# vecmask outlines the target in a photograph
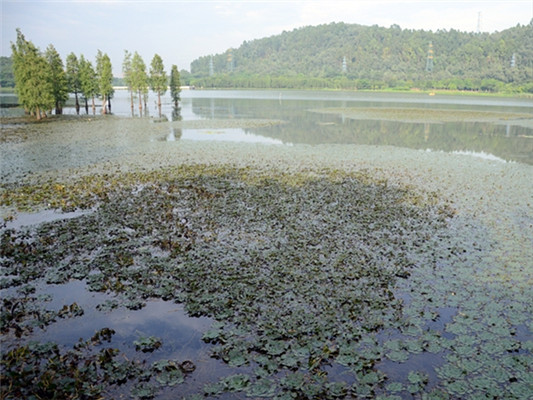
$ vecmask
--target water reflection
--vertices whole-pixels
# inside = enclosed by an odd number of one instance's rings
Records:
[[[213,141],[236,142],[250,143],[273,144],[284,144],[281,140],[263,135],[254,134],[252,130],[236,128],[226,128],[224,129],[184,129],[182,137],[183,139],[199,141]]]
[[[250,129],[246,129],[248,133],[270,138],[284,143],[299,144],[349,144],[405,147],[414,149],[450,152],[458,151],[491,154],[496,158],[533,164],[533,129],[509,123],[503,125],[486,122],[404,122],[375,119],[354,120],[341,113],[337,115],[320,114],[308,111],[312,109],[332,107],[347,107],[348,101],[316,100],[297,100],[291,101],[242,99],[228,98],[191,98],[192,113],[199,117],[207,119],[242,118],[274,118],[284,120],[286,124]],[[362,107],[375,106],[375,103],[356,104]],[[511,110],[503,108],[493,110],[498,112]]]
[[[523,122],[511,121],[501,124],[490,122],[457,122],[435,123],[430,121],[420,122],[401,122],[376,119],[354,120],[343,114],[333,115],[315,113],[308,110],[335,107],[347,108],[362,107],[442,110],[464,110],[531,114],[531,101],[526,99],[514,99],[475,97],[433,96],[410,94],[292,91],[192,91],[184,90],[178,108],[174,104],[168,94],[162,97],[162,113],[170,121],[257,119],[282,120],[284,124],[266,127],[242,129],[231,129],[217,128],[214,121],[213,133],[184,129],[182,133],[168,128],[167,133],[160,140],[175,141],[180,139],[220,141],[224,140],[284,144],[348,144],[404,147],[414,149],[450,152],[458,151],[491,154],[501,159],[533,164],[533,129]],[[129,91],[116,90],[113,100],[113,112],[117,115],[130,117],[133,113]],[[157,104],[141,97],[141,102],[146,101],[143,116],[158,115]],[[76,114],[75,107],[65,108],[66,114]]]
[[[182,137],[182,130],[177,128],[171,127],[170,130],[169,134],[166,137],[166,141],[170,142],[174,142]]]

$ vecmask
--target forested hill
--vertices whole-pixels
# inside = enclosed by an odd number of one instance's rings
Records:
[[[533,19],[527,26],[520,25],[497,33],[470,33],[453,30],[436,31],[408,30],[395,26],[388,28],[340,23],[300,28],[271,37],[245,42],[237,49],[231,49],[222,54],[201,57],[191,64],[192,82],[202,86],[278,87],[356,87],[360,88],[415,87],[497,91],[495,90],[533,91]]]

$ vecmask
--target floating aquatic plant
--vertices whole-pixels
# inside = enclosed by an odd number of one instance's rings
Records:
[[[422,196],[367,175],[326,170],[305,174],[278,174],[228,167],[197,166],[143,173],[87,177],[60,190],[52,182],[5,195],[4,199],[34,208],[44,202],[59,205],[67,192],[71,207],[95,207],[95,212],[73,219],[44,224],[32,229],[2,231],[2,286],[20,290],[4,304],[2,322],[8,328],[33,316],[16,304],[31,299],[33,282],[61,283],[73,278],[86,280],[89,290],[112,294],[99,308],[103,311],[121,307],[140,310],[151,297],[182,303],[190,316],[209,316],[216,321],[202,338],[212,345],[212,355],[239,372],[207,384],[203,390],[208,397],[227,392],[241,392],[250,397],[325,399],[356,397],[439,395],[445,392],[457,397],[475,395],[487,390],[495,396],[519,396],[529,388],[531,342],[516,336],[517,324],[504,317],[503,308],[489,308],[490,301],[467,293],[482,283],[465,283],[472,265],[477,265],[487,246],[481,233],[473,229],[459,235],[449,227],[454,211],[437,203],[434,196]],[[146,367],[117,362],[119,352],[102,349],[97,358],[110,378],[103,383],[111,385],[130,380],[132,374],[145,379],[133,385],[132,394],[143,399],[156,396],[158,386],[179,386],[194,369],[174,361],[159,361]],[[423,371],[409,370],[403,380],[396,382],[379,369],[386,362],[408,365],[413,355],[438,354],[447,362],[436,368],[439,386]],[[132,343],[141,353],[165,350],[159,338],[144,335]],[[512,302],[516,322],[527,323],[528,300],[517,297]],[[486,379],[490,357],[499,357],[503,367]],[[81,312],[74,303],[59,310],[61,315],[74,318]],[[342,368],[346,383],[333,376],[331,368]],[[93,342],[102,342],[112,336],[110,331],[98,335]],[[472,312],[482,305],[488,309],[479,316]]]

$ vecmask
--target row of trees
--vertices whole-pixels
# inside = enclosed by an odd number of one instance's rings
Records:
[[[15,88],[19,101],[29,113],[39,119],[46,116],[47,111],[54,109],[56,114],[61,114],[70,93],[74,94],[76,111],[79,115],[80,107],[79,96],[85,103],[85,111],[89,113],[89,100],[92,101],[93,115],[95,111],[95,97],[102,98],[102,113],[111,112],[111,99],[114,93],[112,67],[111,61],[108,55],[98,50],[96,58],[96,67],[82,55],[78,57],[72,52],[66,57],[66,66],[52,44],[43,53],[17,29],[17,40],[12,46],[12,65]],[[132,115],[134,94],[139,96],[139,111],[142,116],[142,98],[146,109],[148,89],[152,89],[158,96],[159,115],[161,118],[161,95],[165,94],[169,84],[173,102],[176,108],[180,99],[180,76],[177,66],[173,65],[170,74],[170,84],[160,55],[155,54],[151,62],[149,75],[146,70],[146,65],[139,54],[126,51],[123,66],[124,79],[131,94]]]
[[[140,55],[136,51],[133,55],[126,49],[122,68],[124,81],[130,91],[131,107],[132,115],[134,115],[134,96],[137,95],[139,102],[139,114],[142,115],[143,107],[142,99],[144,99],[144,109],[146,107],[148,88],[157,93],[158,99],[157,103],[159,112],[159,116],[161,119],[161,96],[164,95],[169,87],[172,100],[176,109],[180,98],[180,74],[176,65],[172,65],[170,76],[170,82],[167,76],[162,59],[158,54],[155,54],[150,65],[149,75],[146,70],[146,65]]]
[[[102,112],[107,113],[109,101],[113,94],[111,61],[107,55],[98,50],[95,70],[92,64],[81,55],[79,60],[72,52],[67,58],[66,69],[59,54],[53,45],[49,45],[43,54],[32,42],[27,40],[18,28],[16,43],[12,44],[12,59],[15,88],[19,101],[23,105],[27,112],[39,119],[46,117],[48,111],[55,109],[55,114],[61,114],[68,98],[70,93],[74,93],[76,98],[76,109],[79,114],[79,108],[78,93],[85,99],[85,106],[88,114],[88,100],[92,98],[93,112],[95,108],[95,97],[99,95],[103,100]]]

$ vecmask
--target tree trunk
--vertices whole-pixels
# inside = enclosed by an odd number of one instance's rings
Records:
[[[78,98],[78,94],[79,93],[75,92],[75,107],[77,115],[79,115],[80,107]]]
[[[160,93],[158,90],[158,107],[159,113],[159,117],[160,119],[162,115],[161,112],[161,100]]]
[[[139,97],[139,116],[142,117],[142,97],[141,90],[138,91]]]
[[[112,113],[111,98],[109,98],[108,101],[108,110],[110,114]]]
[[[130,100],[131,108],[132,118],[134,115],[134,103],[133,94],[133,90],[130,90]]]
[[[40,109],[38,106],[35,112],[36,118],[37,120],[41,120],[41,114]]]
[[[103,95],[103,100],[101,112],[103,114],[107,114],[107,99],[106,95]]]
[[[92,105],[93,115],[95,115],[95,107],[96,109],[95,104],[95,99],[93,95],[92,100]]]
[[[88,109],[89,109],[88,106],[88,102],[86,97],[85,100],[85,108],[87,116],[89,114]]]

